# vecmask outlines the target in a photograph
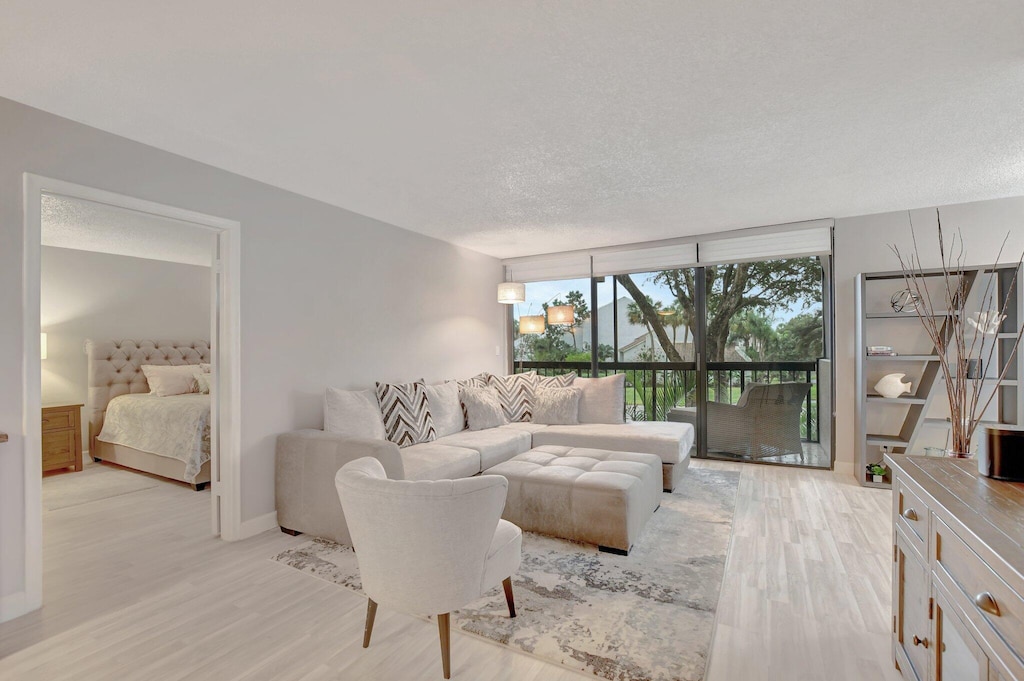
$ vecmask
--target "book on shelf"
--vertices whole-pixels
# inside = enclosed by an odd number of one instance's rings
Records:
[[[868,346],[867,351],[867,356],[896,356],[899,354],[890,346]]]

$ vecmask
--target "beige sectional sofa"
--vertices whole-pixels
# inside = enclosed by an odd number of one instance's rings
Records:
[[[666,422],[587,423],[572,425],[545,425],[528,422],[516,422],[482,430],[462,430],[430,441],[401,448],[388,440],[336,434],[318,430],[302,430],[280,435],[277,444],[276,471],[276,492],[278,521],[283,531],[324,537],[341,543],[349,543],[349,536],[334,482],[335,474],[346,463],[365,456],[371,456],[381,461],[389,478],[415,480],[454,479],[473,476],[538,446],[555,445],[652,454],[661,458],[663,486],[667,492],[673,489],[688,466],[694,434],[691,424]]]

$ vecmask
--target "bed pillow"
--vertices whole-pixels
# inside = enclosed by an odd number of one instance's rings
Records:
[[[437,437],[441,437],[463,431],[465,425],[465,421],[460,400],[458,386],[454,381],[441,384],[424,386],[430,411]]]
[[[501,376],[491,375],[488,379],[488,385],[496,389],[499,401],[506,417],[509,422],[528,422],[532,420],[532,403],[536,387],[537,373],[531,372]]]
[[[198,387],[194,376],[196,365],[142,365],[141,368],[150,388],[150,393],[162,397],[197,392]]]
[[[437,437],[431,414],[423,380],[415,382],[402,384],[376,383],[376,392],[384,427],[386,438],[401,448],[433,440]]]
[[[197,365],[203,373],[210,374],[212,371],[212,367],[211,363],[201,363]]]
[[[467,411],[469,430],[476,431],[497,427],[506,424],[507,420],[499,399],[497,390],[492,387],[473,388],[471,387],[461,390],[460,394],[462,402]]]
[[[385,440],[385,432],[375,388],[359,391],[349,391],[328,387],[325,393],[324,410],[324,431],[349,437]]]
[[[577,377],[577,373],[574,371],[563,374],[550,376],[539,376],[536,383],[536,389],[539,390],[546,388],[558,388],[571,387],[574,381]]]
[[[538,424],[553,425],[574,425],[580,423],[578,418],[580,397],[583,389],[572,387],[559,387],[537,390],[533,405],[533,422]]]
[[[210,383],[211,374],[203,371],[200,369],[193,369],[193,376],[196,382],[197,388],[197,392],[203,394],[210,394],[211,390]]]
[[[624,423],[625,379],[625,374],[618,374],[600,378],[576,378],[573,383],[573,387],[581,388],[582,392],[579,404],[579,423]]]

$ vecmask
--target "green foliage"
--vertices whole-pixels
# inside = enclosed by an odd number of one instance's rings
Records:
[[[771,354],[771,359],[777,361],[796,361],[815,360],[823,356],[823,319],[822,312],[819,308],[813,313],[806,313],[798,315],[777,327],[775,339]]]
[[[888,472],[887,468],[884,465],[878,463],[870,464],[866,467],[869,474],[883,476]]]

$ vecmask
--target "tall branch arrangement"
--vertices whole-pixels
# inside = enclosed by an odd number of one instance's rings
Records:
[[[1018,328],[1012,348],[993,383],[994,389],[986,397],[983,389],[985,370],[975,372],[970,378],[972,361],[981,360],[980,367],[989,367],[999,345],[997,334],[987,343],[984,336],[996,334],[1006,316],[1024,257],[1024,252],[1019,259],[1002,301],[998,301],[998,286],[996,270],[1006,244],[1004,239],[978,302],[978,310],[972,315],[970,309],[971,269],[965,265],[965,245],[959,229],[948,242],[944,233],[939,211],[937,232],[941,263],[940,273],[927,276],[923,267],[915,232],[911,221],[913,252],[905,254],[894,245],[890,247],[899,259],[907,288],[919,298],[915,309],[922,324],[935,347],[944,380],[950,408],[952,451],[961,455],[969,455],[972,439],[984,414],[997,394],[1016,355],[1024,332],[1024,320],[1017,319]],[[927,283],[936,276],[942,279],[940,290],[934,293]]]

